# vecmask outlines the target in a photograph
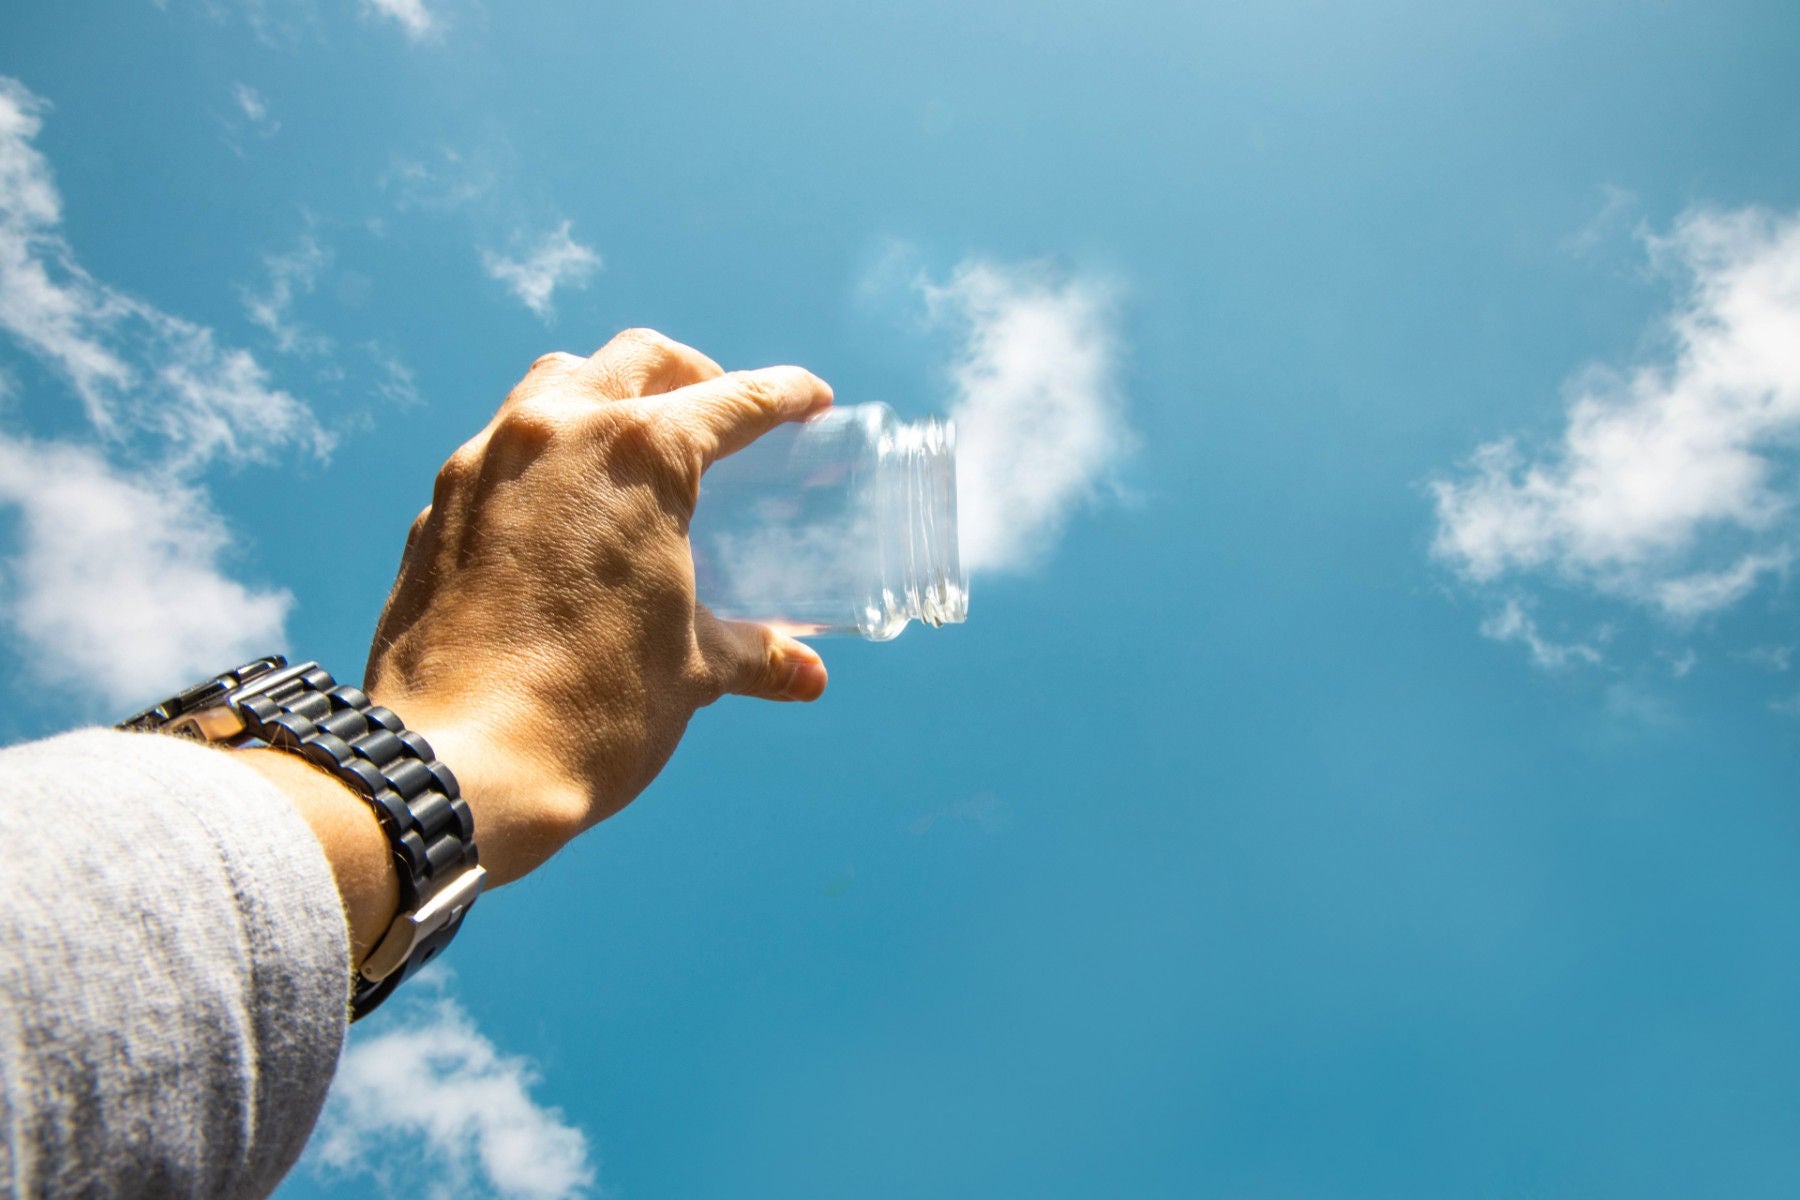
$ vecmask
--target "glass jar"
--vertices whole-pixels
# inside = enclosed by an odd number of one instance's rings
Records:
[[[885,403],[835,407],[803,424],[781,426],[707,470],[690,533],[699,597],[720,617],[761,621],[798,637],[854,633],[875,641],[892,639],[914,618],[934,626],[966,620],[967,585],[958,556],[954,424],[944,419],[901,422]]]

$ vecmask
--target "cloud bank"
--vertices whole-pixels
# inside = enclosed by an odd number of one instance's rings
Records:
[[[1090,281],[1059,278],[1043,267],[972,260],[960,264],[946,282],[918,281],[933,320],[956,331],[959,345],[949,373],[955,396],[949,410],[957,428],[960,551],[968,571],[1018,571],[1036,566],[1048,555],[1072,512],[1096,497],[1133,444],[1121,382],[1121,345],[1109,290]]]
[[[1748,209],[1733,212],[1691,211],[1665,236],[1647,238],[1653,262],[1680,281],[1679,300],[1661,324],[1660,352],[1618,371],[1591,370],[1574,382],[1564,431],[1556,442],[1530,453],[1512,436],[1479,447],[1463,472],[1431,482],[1437,520],[1434,554],[1466,580],[1482,585],[1510,577],[1542,577],[1641,606],[1679,625],[1724,610],[1786,572],[1793,558],[1800,487],[1793,452],[1800,430],[1800,215]]]
[[[516,259],[489,252],[483,252],[483,263],[490,276],[506,285],[510,291],[536,315],[547,319],[553,312],[552,297],[559,286],[585,287],[588,280],[602,265],[600,256],[591,248],[571,238],[571,221],[564,220],[556,230],[544,236],[524,257]]]
[[[0,504],[19,511],[20,549],[6,564],[3,592],[8,623],[31,652],[34,673],[50,682],[95,695],[118,709],[146,704],[176,686],[280,647],[292,598],[286,591],[250,588],[231,579],[222,568],[231,551],[232,537],[202,491],[157,473],[136,474],[110,465],[96,448],[33,442],[0,434]]]
[[[370,1036],[353,1035],[308,1154],[315,1172],[324,1175],[370,1175],[392,1194],[466,1196],[490,1194],[523,1200],[557,1200],[584,1195],[596,1179],[583,1133],[565,1122],[560,1110],[538,1106],[529,1093],[538,1078],[525,1060],[499,1053],[454,1000],[442,996],[428,1003],[404,1002],[406,1019]]]
[[[263,462],[294,451],[325,457],[333,441],[305,403],[273,387],[265,370],[248,352],[220,345],[211,329],[169,314],[98,280],[82,268],[61,232],[61,200],[48,163],[34,145],[47,105],[16,80],[0,76],[0,328],[75,394],[94,434],[92,444],[40,442],[0,431],[0,504],[17,511],[20,547],[4,565],[5,619],[38,677],[82,686],[110,702],[135,703],[237,657],[281,647],[288,594],[246,587],[227,576],[231,534],[194,478],[209,464]]]

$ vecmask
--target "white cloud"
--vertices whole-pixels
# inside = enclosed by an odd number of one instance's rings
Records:
[[[264,256],[264,264],[269,279],[261,290],[241,289],[240,296],[250,321],[271,335],[278,350],[284,353],[327,353],[331,348],[331,340],[309,330],[295,319],[292,312],[296,296],[311,294],[320,274],[330,262],[330,254],[309,231],[294,249],[284,254]]]
[[[96,280],[81,267],[60,231],[61,203],[48,164],[33,144],[46,105],[16,81],[0,76],[0,327],[71,385],[100,436],[118,443],[135,434],[150,437],[177,468],[194,468],[212,460],[265,461],[278,449],[296,447],[324,456],[332,440],[303,402],[271,386],[266,372],[248,352],[219,346],[212,330],[167,313]]]
[[[556,230],[546,235],[521,259],[508,258],[491,252],[483,252],[483,263],[490,276],[506,284],[510,291],[534,313],[547,318],[553,311],[552,298],[556,289],[562,286],[585,287],[587,281],[601,266],[601,258],[593,249],[574,240],[571,235],[571,221],[564,220]]]
[[[421,40],[433,32],[436,27],[435,19],[422,0],[362,0],[363,8],[368,11],[390,19],[398,23],[410,39]]]
[[[0,508],[16,509],[18,538],[4,569],[5,620],[34,674],[118,704],[140,703],[231,661],[281,647],[289,594],[240,584],[226,574],[233,538],[195,477],[211,462],[262,462],[294,449],[324,457],[333,441],[306,404],[272,386],[266,371],[248,352],[219,344],[211,329],[161,311],[94,278],[82,268],[61,231],[61,202],[48,163],[34,145],[47,106],[20,83],[0,76],[0,328],[70,386],[98,438],[97,443],[39,442],[0,430]]]
[[[1551,671],[1578,664],[1596,665],[1602,661],[1602,654],[1592,646],[1584,643],[1557,643],[1542,635],[1535,620],[1517,599],[1508,599],[1499,612],[1482,622],[1481,633],[1490,639],[1521,644],[1529,650],[1532,662]]]
[[[441,996],[431,1001],[403,1001],[405,1020],[353,1033],[307,1156],[319,1174],[371,1175],[392,1192],[463,1197],[491,1193],[504,1197],[553,1200],[584,1195],[596,1179],[585,1136],[556,1109],[539,1106],[529,1094],[538,1077],[525,1060],[500,1053],[454,1000]]]
[[[283,624],[293,598],[284,591],[254,589],[233,581],[221,569],[232,542],[227,528],[201,491],[167,476],[129,473],[110,465],[96,448],[30,442],[0,434],[0,507],[16,507],[19,517],[18,550],[4,565],[6,620],[27,651],[33,672],[46,682],[97,693],[115,707],[142,706],[181,683],[216,672],[224,664],[283,649]]]
[[[258,91],[249,85],[239,82],[233,85],[233,95],[242,113],[254,123],[261,123],[269,117],[266,104]]]
[[[955,396],[949,412],[957,427],[959,535],[963,563],[969,571],[1027,569],[1045,558],[1072,511],[1094,498],[1133,444],[1120,377],[1122,353],[1109,292],[1089,281],[1058,279],[1042,268],[971,260],[959,265],[947,282],[918,281],[933,319],[957,330],[961,343],[950,373]]]
[[[274,136],[280,130],[280,122],[271,116],[266,100],[254,87],[238,81],[232,88],[233,98],[240,112],[251,129],[259,136],[266,139]]]
[[[1666,614],[1677,619],[1690,619],[1728,607],[1752,592],[1765,573],[1784,573],[1791,560],[1791,552],[1784,547],[1774,552],[1765,554],[1745,554],[1729,567],[1714,571],[1704,571],[1674,579],[1664,580],[1655,585],[1655,602]]]
[[[1764,576],[1785,573],[1794,540],[1797,495],[1792,450],[1800,431],[1800,215],[1751,210],[1686,214],[1668,236],[1648,239],[1653,261],[1681,278],[1685,291],[1664,324],[1665,353],[1617,372],[1590,372],[1577,382],[1561,441],[1537,455],[1526,454],[1511,437],[1482,446],[1461,476],[1433,482],[1438,522],[1434,552],[1467,579],[1481,584],[1532,571],[1647,607],[1672,620],[1687,621],[1727,608],[1752,592]]]

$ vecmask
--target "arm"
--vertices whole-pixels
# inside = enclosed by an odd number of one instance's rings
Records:
[[[348,972],[393,920],[398,884],[384,835],[363,800],[296,756],[269,750],[221,752],[172,738],[93,732],[0,752],[0,1011],[0,1193],[259,1196],[272,1188],[306,1142],[342,1043]],[[412,531],[369,658],[366,690],[424,736],[463,783],[482,859],[498,884],[523,876],[584,830],[629,803],[666,762],[695,710],[727,693],[810,701],[825,689],[825,669],[811,649],[760,626],[719,621],[696,602],[686,531],[705,466],[782,421],[802,418],[831,402],[826,385],[795,367],[727,375],[702,355],[648,332],[618,337],[590,359],[556,354],[537,361],[485,429],[452,456]]]

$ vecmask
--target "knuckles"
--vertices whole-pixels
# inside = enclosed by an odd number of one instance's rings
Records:
[[[437,473],[434,500],[435,504],[473,483],[481,472],[482,452],[474,440],[460,447],[447,458]],[[420,516],[421,521],[427,518],[431,510],[429,506]]]
[[[591,361],[595,376],[613,398],[624,398],[670,391],[690,383],[712,378],[720,374],[720,368],[703,354],[653,329],[639,327],[622,331],[597,352]]]
[[[728,686],[745,694],[761,696],[773,694],[776,690],[776,680],[780,674],[783,660],[781,650],[772,638],[764,635],[751,653],[749,659]]]
[[[617,471],[645,476],[662,493],[678,500],[686,513],[690,513],[698,499],[703,457],[691,432],[682,421],[657,407],[635,406],[629,409],[622,407],[609,411],[611,430],[609,458]]]
[[[489,433],[489,448],[493,452],[508,456],[523,454],[535,457],[565,429],[566,418],[553,407],[534,397],[528,397],[506,408],[496,416]]]
[[[604,354],[616,348],[627,348],[654,363],[660,365],[675,361],[681,357],[685,347],[658,331],[647,327],[634,327],[619,332],[599,353]]]
[[[526,374],[549,370],[569,370],[580,366],[585,360],[574,354],[564,351],[553,351],[542,355],[535,359]]]
[[[678,415],[655,403],[620,402],[596,407],[573,407],[547,396],[515,395],[482,433],[453,452],[438,471],[433,502],[440,505],[480,489],[484,479],[515,477],[538,459],[552,466],[552,476],[561,471],[565,486],[578,486],[578,479],[593,479],[596,470],[616,481],[648,486],[663,507],[688,515],[697,501],[704,456],[699,438]]]
[[[732,393],[740,402],[768,412],[778,407],[781,398],[779,389],[770,379],[767,371],[734,373],[731,378]]]

